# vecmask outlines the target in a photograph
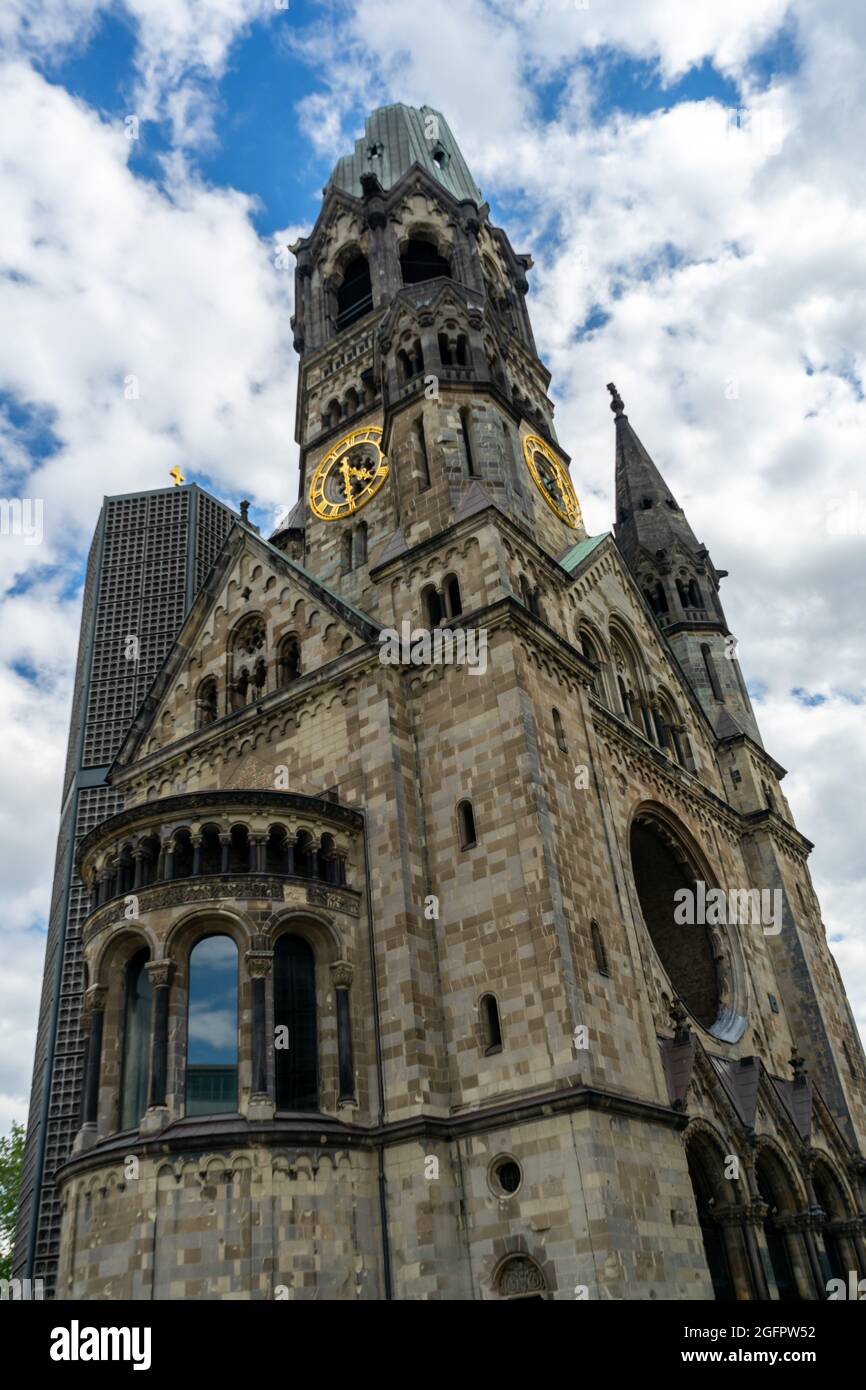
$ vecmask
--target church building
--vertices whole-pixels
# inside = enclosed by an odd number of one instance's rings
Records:
[[[240,509],[190,604],[175,641],[120,743],[107,780],[121,807],[80,838],[76,870],[89,897],[81,925],[86,1061],[75,1145],[54,1179],[61,1213],[56,1297],[78,1299],[820,1300],[831,1278],[866,1277],[866,1061],[808,872],[809,849],[782,792],[783,769],[765,748],[721,602],[719,570],[636,433],[615,384],[610,383],[617,509],[612,531],[589,536],[553,410],[526,303],[531,262],[496,225],[442,114],[395,104],[372,113],[352,153],[337,161],[311,233],[294,244],[299,498],[268,540]]]

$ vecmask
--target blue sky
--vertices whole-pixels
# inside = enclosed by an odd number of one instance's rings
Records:
[[[729,0],[723,7],[673,0],[509,0],[292,0],[287,9],[257,0],[8,0],[0,11],[0,315],[0,471],[4,493],[45,499],[45,544],[28,550],[13,536],[0,542],[0,703],[5,711],[6,779],[0,794],[0,885],[7,975],[0,980],[0,1125],[25,1111],[78,626],[82,570],[102,495],[166,485],[173,466],[235,505],[246,495],[264,531],[297,496],[291,273],[275,268],[274,247],[311,230],[334,159],[349,150],[372,106],[398,100],[444,110],[498,223],[534,258],[529,304],[539,348],[552,374],[557,426],[592,533],[612,526],[613,441],[606,382],[616,380],[631,419],[718,565],[731,571],[722,593],[767,747],[791,771],[784,784],[799,826],[816,844],[811,871],[861,1027],[866,1026],[866,859],[862,847],[862,788],[866,775],[866,637],[862,624],[866,498],[863,485],[866,200],[855,152],[866,145],[866,13],[856,0]],[[130,373],[141,383],[135,401],[120,389]],[[139,140],[125,139],[126,117],[140,119]]]

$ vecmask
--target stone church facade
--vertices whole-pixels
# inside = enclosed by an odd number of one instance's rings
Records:
[[[270,541],[243,519],[234,525],[113,765],[124,809],[87,834],[78,869],[92,896],[83,930],[89,1039],[81,1125],[73,1155],[58,1176],[63,1214],[57,1297],[98,1299],[822,1299],[830,1277],[866,1274],[866,1062],[808,876],[809,843],[795,827],[780,784],[784,771],[764,748],[720,601],[718,572],[634,431],[614,385],[616,531],[589,537],[582,523],[526,307],[530,263],[495,225],[442,115],[396,105],[372,114],[353,154],[336,165],[312,234],[295,244],[300,497]],[[674,905],[686,900],[708,904],[702,920],[682,924]]]

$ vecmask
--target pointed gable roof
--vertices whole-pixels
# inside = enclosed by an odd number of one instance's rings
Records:
[[[703,549],[662,475],[630,424],[621,399],[612,383],[607,386],[613,397],[611,407],[615,415],[616,434],[615,477],[616,505],[615,537],[630,566],[634,567],[641,549],[654,556],[661,550],[669,552],[678,544],[696,556]]]
[[[127,766],[133,761],[163,701],[191,655],[208,616],[217,602],[231,571],[245,551],[254,554],[274,573],[293,580],[314,599],[340,619],[366,643],[376,640],[381,630],[381,625],[264,539],[248,525],[236,521],[228,533],[204,584],[187,614],[175,641],[141,705],[115,758],[111,771]]]

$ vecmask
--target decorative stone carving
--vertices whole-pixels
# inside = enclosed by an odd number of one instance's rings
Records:
[[[107,995],[107,988],[103,986],[95,985],[86,990],[84,998],[84,1009],[86,1014],[91,1014],[105,1010]]]
[[[273,951],[251,950],[244,953],[248,971],[251,979],[266,979],[271,975],[273,966]]]
[[[535,1293],[546,1293],[546,1288],[542,1274],[535,1264],[530,1259],[523,1257],[515,1257],[507,1262],[499,1276],[498,1285],[500,1296],[507,1298]]]
[[[348,961],[340,960],[333,963],[330,968],[333,983],[335,988],[347,988],[351,986],[354,971],[354,967]]]
[[[146,963],[146,969],[152,989],[168,987],[174,967],[170,960],[153,960]]]
[[[311,904],[342,912],[355,917],[360,916],[360,905],[357,899],[350,894],[311,884],[307,889],[307,901]]]

